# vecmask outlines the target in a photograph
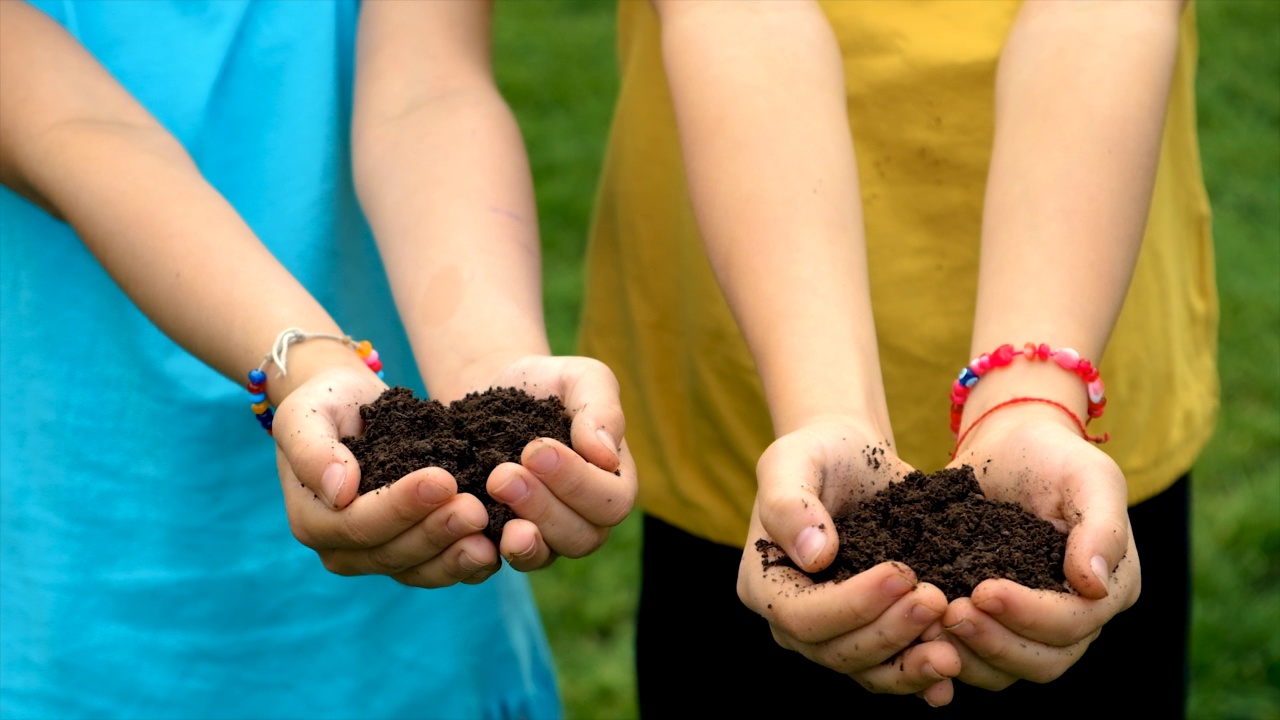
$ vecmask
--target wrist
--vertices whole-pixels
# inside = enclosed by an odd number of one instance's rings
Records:
[[[287,372],[283,373],[270,361],[264,369],[268,378],[266,388],[269,402],[276,407],[292,392],[318,374],[327,370],[343,368],[364,373],[370,372],[369,368],[355,349],[340,341],[326,338],[314,338],[290,345],[287,357]]]
[[[951,389],[951,430],[958,437],[952,458],[960,452],[970,434],[992,414],[1002,410],[1007,417],[1015,407],[1025,412],[1025,406],[1039,406],[1031,414],[1042,414],[1044,407],[1053,408],[1067,417],[1086,440],[1098,443],[1106,442],[1109,435],[1091,436],[1086,427],[1093,418],[1101,416],[1106,406],[1105,389],[1098,368],[1071,348],[1052,349],[1048,344],[1027,343],[1021,351],[1008,344],[1002,345],[990,353],[982,353],[960,372]],[[990,374],[996,377],[984,383],[978,382]]]
[[[1019,397],[1032,397],[1041,398],[1059,403],[1081,417],[1087,417],[1088,399],[1086,387],[1073,373],[1067,372],[1052,362],[1016,362],[984,376],[970,392],[961,417],[961,428],[967,428],[979,417],[1000,403]],[[1053,411],[1047,408],[1036,408],[1036,413],[1044,410]]]

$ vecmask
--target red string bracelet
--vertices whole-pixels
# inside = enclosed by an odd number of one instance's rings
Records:
[[[377,352],[367,340],[357,342],[349,336],[323,333],[306,333],[296,328],[288,328],[280,333],[273,344],[272,350],[264,358],[258,368],[249,371],[247,389],[250,395],[251,409],[258,421],[268,435],[273,435],[274,410],[268,404],[265,385],[267,380],[265,369],[270,362],[276,364],[282,375],[287,374],[286,364],[289,345],[309,339],[318,338],[337,340],[353,349],[365,363],[379,378],[383,378],[382,364]]]
[[[996,404],[981,414],[963,433],[959,435],[954,449],[951,454],[951,459],[954,460],[962,444],[972,430],[989,416],[999,410],[1016,404],[1029,403],[1041,403],[1053,406],[1061,410],[1070,416],[1084,438],[1092,442],[1100,444],[1109,440],[1109,433],[1104,433],[1101,437],[1088,435],[1086,424],[1077,414],[1065,405],[1057,401],[1051,399],[1035,397],[1016,397]]]
[[[1009,365],[1016,357],[1023,357],[1030,361],[1047,361],[1051,359],[1059,366],[1074,373],[1085,383],[1088,396],[1087,421],[1082,421],[1066,407],[1052,401],[1039,400],[1057,405],[1072,415],[1086,438],[1096,442],[1105,442],[1109,436],[1098,439],[1089,436],[1085,430],[1088,421],[1102,416],[1106,406],[1105,389],[1098,370],[1089,360],[1081,358],[1075,350],[1068,348],[1054,350],[1047,344],[1026,343],[1021,351],[1008,344],[1001,345],[994,352],[982,354],[961,370],[952,387],[950,425],[952,433],[958,435],[964,406],[972,389],[981,377],[991,370]],[[995,409],[1011,403],[1002,403],[987,411],[984,417]],[[1038,401],[1024,398],[1020,401]]]

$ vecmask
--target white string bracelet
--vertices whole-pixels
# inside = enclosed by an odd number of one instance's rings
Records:
[[[270,364],[276,365],[282,377],[287,375],[287,354],[290,345],[310,339],[329,339],[341,342],[354,350],[370,369],[382,380],[384,375],[378,353],[366,339],[358,342],[349,336],[324,333],[306,333],[298,328],[287,328],[277,336],[269,353],[266,354],[258,367],[249,371],[247,389],[250,395],[251,409],[258,421],[268,435],[272,435],[274,411],[267,400],[266,389],[267,374],[266,367]]]

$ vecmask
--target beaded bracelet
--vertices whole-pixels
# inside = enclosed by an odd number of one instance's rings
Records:
[[[357,342],[349,336],[323,333],[305,333],[297,328],[288,328],[280,333],[273,344],[272,349],[264,358],[259,367],[249,371],[247,389],[250,394],[251,410],[268,435],[272,435],[274,412],[267,401],[266,386],[267,377],[265,369],[269,363],[273,363],[279,368],[281,376],[287,375],[286,365],[288,345],[308,339],[319,338],[337,340],[350,347],[362,358],[368,368],[382,380],[384,375],[378,353],[367,339]]]
[[[1051,359],[1059,366],[1074,373],[1085,383],[1088,396],[1087,420],[1081,422],[1077,420],[1085,437],[1094,442],[1105,442],[1110,436],[1091,437],[1083,429],[1092,419],[1102,416],[1106,405],[1105,388],[1098,371],[1089,360],[1081,358],[1076,350],[1069,348],[1054,350],[1047,344],[1026,343],[1022,350],[1015,350],[1011,344],[1000,345],[994,352],[982,354],[961,371],[952,386],[950,424],[953,435],[958,435],[964,406],[972,389],[989,370],[1009,365],[1017,357],[1023,357],[1031,361],[1047,361]]]

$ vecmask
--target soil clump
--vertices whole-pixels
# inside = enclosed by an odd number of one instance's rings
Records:
[[[971,467],[966,465],[929,474],[916,471],[891,484],[834,521],[840,545],[836,559],[822,571],[805,574],[815,582],[838,582],[886,561],[898,561],[913,569],[919,580],[938,586],[949,600],[969,596],[979,583],[990,578],[1006,578],[1030,588],[1070,592],[1063,570],[1067,537],[1049,522],[1030,513],[1014,503],[990,500],[984,496]],[[760,538],[755,548],[763,554],[765,569],[776,566],[797,567],[777,544]]]
[[[418,469],[437,466],[451,473],[457,482],[458,492],[474,494],[488,510],[489,522],[483,533],[497,545],[506,522],[517,517],[511,508],[491,497],[485,487],[490,472],[502,462],[518,462],[526,444],[539,437],[550,437],[570,446],[570,419],[560,397],[537,398],[515,387],[502,387],[471,393],[446,405],[438,401],[417,399],[407,387],[392,387],[371,403],[359,408],[365,431],[362,436],[342,438],[361,466],[360,494],[375,491]]]

